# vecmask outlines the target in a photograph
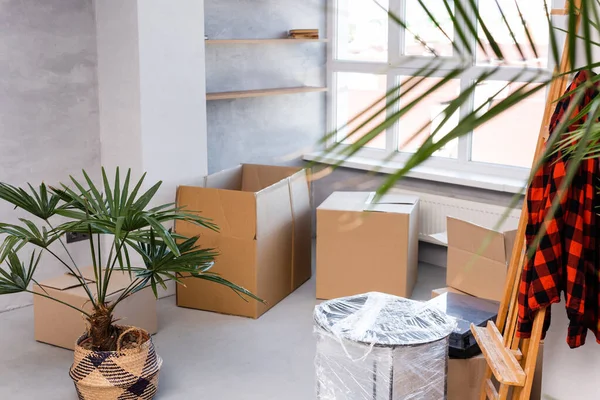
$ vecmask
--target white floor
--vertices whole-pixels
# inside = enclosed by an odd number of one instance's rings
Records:
[[[160,381],[160,391],[155,399],[266,400],[314,400],[314,343],[312,333],[312,310],[316,306],[314,278],[258,320],[228,316],[176,307],[173,296],[159,301],[160,331],[154,338],[158,352],[164,360]],[[76,400],[76,395],[68,371],[72,358],[72,352],[35,342],[33,338],[32,307],[28,307],[0,314],[0,399],[47,399]],[[444,286],[445,269],[422,263],[419,268],[419,281],[412,297],[421,300],[428,300],[432,289]]]

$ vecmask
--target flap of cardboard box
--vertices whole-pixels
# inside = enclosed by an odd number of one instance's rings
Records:
[[[435,243],[443,246],[447,246],[448,244],[448,231],[444,232],[429,235],[429,236]]]
[[[43,281],[38,284],[43,287],[57,290],[62,291],[74,288],[81,286],[80,281],[76,277],[68,273],[63,275],[49,279]],[[84,278],[87,283],[93,283],[95,282]]]
[[[457,248],[470,253],[476,254],[482,257],[505,263],[510,255],[508,248],[505,242],[505,233],[499,232],[456,218],[447,217],[448,241],[448,246]],[[510,250],[513,250],[511,245]]]
[[[40,282],[40,286],[61,291],[65,291],[81,287],[82,285],[78,279],[72,274],[69,272],[61,276],[60,276]],[[107,295],[110,296],[123,290],[132,282],[127,272],[116,269],[112,272],[107,291]],[[95,279],[93,267],[86,267],[80,269],[83,278],[89,285],[89,287],[94,295],[96,292]]]
[[[204,182],[204,186],[207,188],[212,188],[230,190],[241,190],[242,186],[242,166],[240,165],[230,169],[224,170],[214,174],[205,177]]]
[[[418,198],[415,196],[395,194],[386,194],[377,199],[376,198],[376,192],[371,192],[365,204],[364,211],[410,214],[415,204],[418,202]]]
[[[273,166],[250,164],[243,164],[242,169],[243,167],[242,191],[247,191],[256,193],[264,190],[292,176],[302,169],[298,167],[289,167]]]
[[[381,212],[405,214],[410,214],[418,202],[418,198],[414,196],[398,195],[394,194],[386,195],[374,202],[375,192],[334,192],[317,208],[320,210],[343,211],[364,212]]]
[[[188,222],[176,221],[176,229],[177,233],[191,237],[201,235],[222,235],[228,237],[251,239],[256,237],[256,194],[238,190],[211,188],[205,188],[185,186],[179,186],[177,196],[177,206],[185,207],[186,211],[197,212],[202,216],[206,216],[219,227],[219,232],[215,232],[208,229],[204,229]],[[226,185],[227,178],[223,177],[222,185]]]

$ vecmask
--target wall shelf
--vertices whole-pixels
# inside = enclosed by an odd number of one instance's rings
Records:
[[[227,92],[207,93],[206,96],[207,101],[244,98],[260,97],[271,96],[300,93],[321,92],[327,91],[327,87],[320,87],[305,86],[301,87],[280,88],[268,89],[252,90]]]
[[[211,39],[205,40],[206,44],[258,44],[281,43],[299,43],[322,42],[320,43],[328,42],[328,39],[297,39],[280,38],[276,39]]]

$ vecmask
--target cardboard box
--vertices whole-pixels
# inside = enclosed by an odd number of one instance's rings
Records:
[[[487,364],[484,356],[481,354],[469,359],[449,359],[448,366],[447,389],[447,400],[479,400],[485,372]],[[539,348],[538,359],[536,365],[535,375],[531,393],[530,400],[541,400],[542,379],[543,355],[544,347],[542,342]]]
[[[516,230],[496,231],[455,218],[447,217],[447,242],[448,248],[447,271],[447,285],[471,295],[482,298],[497,301],[502,301],[508,266],[516,236]],[[435,235],[438,240],[443,241],[443,235]]]
[[[177,197],[177,205],[200,213],[218,225],[221,232],[214,232],[189,223],[176,222],[176,232],[189,237],[199,236],[198,243],[203,247],[217,249],[220,253],[212,270],[227,279],[247,289],[266,301],[266,305],[253,300],[246,302],[227,287],[202,280],[190,278],[184,279],[185,286],[177,285],[177,305],[179,306],[257,318],[287,296],[311,277],[311,209],[306,171],[298,168],[246,164],[205,177],[205,187],[179,186]]]
[[[484,376],[487,363],[483,355],[481,354],[469,359],[449,359],[448,364],[447,391],[447,400],[479,400]]]
[[[75,342],[86,330],[85,320],[82,314],[62,304],[40,296],[34,295],[34,332],[35,340],[68,349],[74,349]],[[118,324],[139,327],[153,334],[157,332],[157,301],[150,287],[148,287],[132,295],[123,301],[115,308],[114,314]],[[40,282],[40,287],[36,283],[33,287],[34,292],[38,293],[47,294],[57,299],[87,311],[91,311],[92,307],[85,289],[73,275],[67,274]],[[115,270],[112,274],[108,289],[107,301],[115,300],[120,294],[131,282],[128,273]],[[91,291],[96,296],[95,280],[92,266],[80,269]]]
[[[467,293],[465,293],[451,287],[443,287],[445,288],[441,288],[432,290],[432,299],[437,297],[445,293],[452,293],[463,294],[467,295]]]
[[[373,192],[335,192],[317,208],[317,281],[316,296],[320,299],[329,299],[376,291],[409,298],[417,279],[418,247],[418,221],[419,201],[417,197],[393,194],[386,195],[375,203]]]

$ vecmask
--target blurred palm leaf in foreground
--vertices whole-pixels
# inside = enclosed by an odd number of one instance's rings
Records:
[[[366,109],[326,135],[322,142],[327,148],[317,163],[325,160],[335,168],[367,149],[384,132],[407,118],[439,91],[456,84],[456,79],[461,79],[461,90],[443,103],[438,115],[419,126],[402,126],[411,130],[410,134],[404,133],[398,147],[391,151],[389,147],[379,166],[382,167],[402,150],[410,154],[401,167],[387,177],[378,190],[378,195],[383,195],[399,180],[413,169],[425,163],[459,138],[473,134],[476,141],[477,129],[502,115],[508,115],[536,95],[543,96],[551,85],[558,80],[566,80],[576,72],[600,66],[600,61],[594,60],[600,41],[593,35],[600,30],[600,0],[586,1],[575,0],[566,2],[565,9],[558,9],[553,15],[551,0],[439,0],[434,8],[428,0],[409,0],[410,6],[426,16],[430,25],[437,29],[437,34],[420,35],[416,25],[401,15],[397,15],[377,0],[362,0],[373,3],[387,13],[389,24],[394,24],[408,36],[412,37],[426,56],[410,56],[406,50],[398,63],[389,59],[389,71],[409,65],[419,65],[409,77],[394,85],[388,85],[389,90],[370,104]],[[532,169],[533,173],[543,160],[559,147],[570,157],[569,167],[571,179],[582,159],[600,156],[600,127],[598,123],[600,100],[598,96],[584,109],[590,125],[570,133],[572,140],[558,140],[571,124],[564,120],[555,131],[541,159]],[[501,70],[510,76],[494,87],[492,96],[474,101],[478,87],[489,82]],[[592,85],[596,85],[600,78],[591,74],[588,81],[576,89],[575,98]],[[562,73],[558,72],[565,40],[570,45],[565,60],[567,64]],[[548,40],[541,45],[534,40],[541,30],[547,30]],[[482,2],[490,9],[490,3],[498,10],[494,15],[483,11]],[[526,15],[522,10],[526,2],[530,10],[533,2],[540,5]],[[517,150],[522,144],[517,142],[510,144]],[[440,38],[447,41],[446,46],[440,46]],[[526,134],[537,136],[537,130]],[[430,44],[429,37],[436,37]]]

